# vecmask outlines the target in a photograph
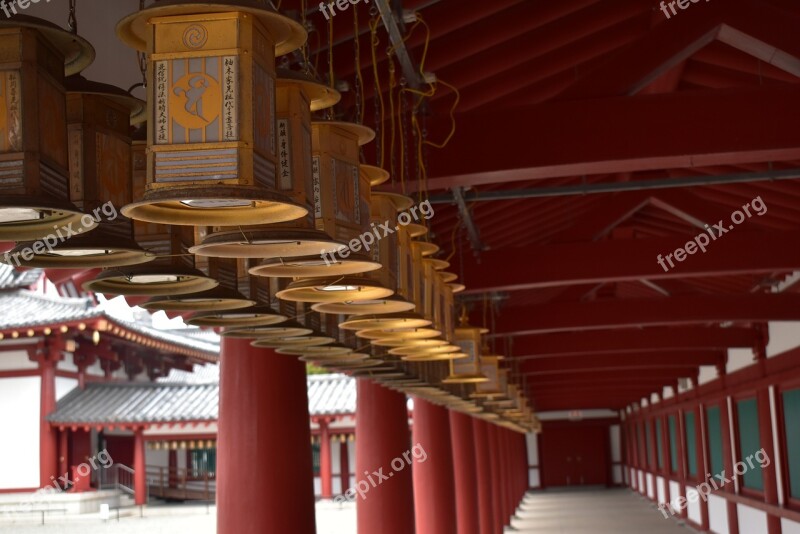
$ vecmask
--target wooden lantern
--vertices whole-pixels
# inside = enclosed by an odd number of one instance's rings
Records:
[[[80,224],[82,213],[69,199],[67,121],[64,81],[65,72],[74,74],[86,67],[94,59],[94,49],[84,39],[44,21],[27,17],[0,21],[0,49],[4,50],[0,63],[0,164],[3,169],[3,178],[0,182],[0,241],[36,240],[56,233],[58,229]]]
[[[127,45],[148,53],[148,97],[151,113],[148,123],[148,174],[145,195],[123,208],[123,214],[135,219],[168,224],[224,226],[274,223],[294,220],[306,215],[308,209],[293,202],[278,190],[278,157],[275,115],[275,57],[295,50],[305,42],[306,34],[301,25],[263,5],[236,0],[217,3],[159,2],[125,18],[117,25],[117,33]]]

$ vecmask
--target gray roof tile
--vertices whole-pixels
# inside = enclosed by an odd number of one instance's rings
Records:
[[[198,421],[214,421],[218,418],[219,388],[218,381],[203,383],[89,383],[84,390],[76,388],[59,401],[55,412],[47,417],[52,423],[75,424],[156,423]],[[310,415],[335,415],[356,413],[356,384],[355,379],[339,374],[315,375],[307,377]],[[218,366],[205,366],[213,369]]]

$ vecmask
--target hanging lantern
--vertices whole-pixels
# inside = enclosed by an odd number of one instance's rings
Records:
[[[381,239],[375,239],[371,246],[372,259],[383,267],[378,270],[367,273],[365,277],[374,280],[384,287],[397,291],[398,287],[400,253],[399,249],[398,234],[399,229],[398,214],[408,209],[414,202],[408,197],[390,193],[374,193],[371,199],[371,227],[376,228],[387,226],[397,230]],[[317,303],[311,308],[321,313],[354,315],[406,312],[415,309],[415,303],[407,300],[396,294],[387,298],[329,303]]]
[[[278,155],[279,167],[276,188],[296,203],[309,209],[306,216],[293,222],[276,225],[265,225],[243,228],[222,228],[207,236],[201,244],[193,248],[191,252],[206,256],[252,258],[287,258],[332,252],[340,247],[341,243],[336,241],[314,226],[314,196],[312,175],[311,126],[311,112],[330,107],[339,102],[340,96],[338,92],[300,73],[279,69],[278,73],[276,102]],[[284,264],[287,276],[293,276],[289,265]]]
[[[199,269],[194,255],[190,254],[189,250],[201,237],[205,231],[205,227],[188,227],[158,224],[134,220],[133,227],[135,240],[156,259],[146,264],[114,268],[105,270],[93,280],[83,284],[85,290],[103,294],[144,296],[177,295],[206,291],[217,286],[218,282]],[[146,132],[142,127],[135,132],[132,144],[132,197],[141,197],[144,193],[147,178],[146,167]],[[201,266],[207,268],[207,261]]]
[[[125,44],[148,54],[148,86],[151,115],[148,124],[148,175],[145,195],[122,209],[123,214],[134,219],[165,224],[227,226],[274,223],[294,220],[306,215],[308,209],[293,202],[276,188],[278,160],[275,115],[275,57],[294,51],[305,42],[306,34],[301,25],[262,4],[243,0],[197,3],[184,0],[158,2],[121,20],[116,31]]]
[[[427,327],[433,323],[431,321],[414,312],[401,312],[403,313],[383,314],[366,314],[351,317],[339,324],[340,329],[359,331],[368,330],[410,329]]]
[[[360,238],[374,231],[370,226],[370,186],[374,172],[360,172],[359,159],[359,147],[373,140],[375,135],[374,131],[359,124],[329,121],[313,121],[312,126],[312,179],[314,194],[314,218],[316,228],[342,244],[331,254],[318,249],[313,255],[289,258],[270,258],[250,271],[257,276],[311,277],[335,277],[356,274],[378,269],[382,266],[361,250],[364,241]]]
[[[503,381],[505,380],[505,370],[499,368],[499,359],[495,356],[479,356],[479,373],[487,377],[486,381],[476,384],[475,390],[470,396],[474,398],[491,398],[497,396],[502,395],[503,391],[501,388],[501,376]]]
[[[87,41],[48,22],[23,15],[17,15],[10,19],[0,21],[0,47],[4,52],[0,62],[0,159],[3,167],[3,178],[0,182],[0,241],[34,240],[55,235],[73,225],[79,227],[83,214],[69,199],[67,123],[64,77],[81,71],[94,60],[94,50]],[[95,226],[90,224],[82,230],[89,231]]]
[[[284,337],[299,337],[313,334],[313,329],[307,327],[294,320],[290,320],[276,325],[270,325],[247,327],[238,327],[231,329],[227,329],[220,334],[225,337],[245,339],[268,340]],[[252,343],[253,346],[262,346],[257,344]]]
[[[69,161],[69,199],[85,213],[76,232],[67,239],[59,240],[38,252],[34,243],[20,243],[9,255],[32,248],[33,254],[19,264],[25,267],[58,268],[78,268],[107,267],[145,263],[153,260],[155,256],[147,254],[133,239],[132,221],[118,215],[117,208],[131,202],[131,150],[130,125],[132,118],[143,118],[144,103],[118,88],[105,84],[89,81],[78,74],[66,78]],[[84,232],[84,228],[97,225],[93,232]]]
[[[449,361],[449,374],[442,382],[448,384],[475,384],[488,382],[489,378],[481,372],[480,360],[481,354],[481,335],[488,333],[488,329],[469,326],[466,307],[463,307],[460,327],[455,329],[454,335],[456,344],[467,357],[459,360]]]
[[[152,310],[177,311],[193,311],[197,312],[208,311],[218,312],[246,308],[257,305],[257,299],[246,296],[239,290],[239,277],[246,275],[235,259],[212,258],[209,262],[209,275],[218,281],[219,285],[212,289],[196,293],[176,295],[157,296],[140,305],[143,309]],[[269,313],[266,309],[258,312]]]
[[[270,306],[269,284],[267,280],[247,275],[248,259],[213,259],[212,261],[217,267],[217,275],[225,286],[234,287],[243,295],[257,304],[248,307],[225,310],[217,309],[195,313],[186,320],[187,324],[195,326],[220,327],[242,327],[280,324],[288,320],[287,316],[277,312]]]

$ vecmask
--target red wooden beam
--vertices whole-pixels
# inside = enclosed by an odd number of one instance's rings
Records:
[[[600,355],[578,356],[568,357],[558,356],[527,361],[518,366],[518,372],[528,375],[544,375],[576,370],[590,370],[608,368],[620,369],[625,368],[663,368],[686,367],[705,365],[717,365],[725,362],[725,352],[718,350],[706,350],[704,351],[664,351],[648,353],[632,353],[618,354],[612,353]]]
[[[496,335],[522,335],[542,333],[636,327],[706,324],[710,323],[737,322],[800,321],[800,294],[752,294],[743,296],[707,296],[674,297],[659,299],[635,299],[600,301],[581,303],[552,303],[521,308],[511,308],[498,319],[499,329]]]
[[[627,240],[606,240],[601,242],[549,245],[519,249],[506,249],[481,253],[481,264],[471,262],[465,265],[463,279],[469,289],[465,293],[479,293],[522,290],[547,287],[641,280],[773,273],[800,269],[800,248],[786,245],[800,242],[800,232],[747,232],[743,229],[728,230],[732,223],[724,219],[723,226],[729,233],[715,238],[698,229],[696,243],[693,238],[679,237]],[[683,254],[684,262],[679,262],[673,253],[679,248],[684,248],[692,240],[693,255]],[[697,244],[702,244],[706,250],[704,254]]]
[[[548,103],[499,114],[495,110],[459,116],[457,136],[431,162],[426,187],[430,190],[560,177],[653,170],[774,161],[800,160],[800,134],[796,129],[796,115],[788,112],[800,98],[800,87],[795,86],[746,88],[701,92],[688,92]]]
[[[686,327],[674,327],[672,328],[657,328],[604,331],[589,331],[545,334],[515,339],[513,345],[514,360],[523,360],[545,358],[551,356],[571,356],[583,354],[628,353],[646,354],[650,351],[741,348],[749,348],[754,346],[758,338],[755,330],[746,328]]]

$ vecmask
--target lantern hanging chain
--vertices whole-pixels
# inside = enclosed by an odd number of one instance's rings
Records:
[[[404,127],[405,116],[404,95],[403,97],[402,89],[398,94],[398,105],[397,114],[398,118],[399,148],[400,153],[399,162],[399,174],[401,181],[401,189],[404,195],[405,193],[405,188],[407,168],[408,159],[407,158],[407,146],[406,131]],[[400,81],[401,87],[406,82],[402,77]]]
[[[395,151],[396,125],[394,99],[394,88],[396,87],[395,68],[393,57],[391,54],[391,48],[387,52],[389,63],[389,86],[388,91],[389,95],[390,135],[389,149],[390,155],[389,170],[392,175],[395,175],[396,164]],[[402,193],[405,193],[404,188]]]
[[[332,89],[335,88],[334,60],[333,55],[333,17],[330,17],[328,27],[328,55],[329,77],[329,84]],[[334,120],[334,106],[332,106],[327,109],[328,117],[330,120]]]
[[[354,42],[356,77],[355,89],[356,95],[356,120],[359,124],[363,124],[364,120],[365,104],[365,100],[363,84],[363,78],[361,70],[360,53],[360,38],[359,34],[360,30],[358,16],[358,9],[353,9],[354,31]]]
[[[306,39],[301,48],[301,52],[303,60],[303,69],[305,74],[309,74],[310,70],[308,51],[308,39]],[[306,24],[307,20],[306,13],[307,6],[306,4],[306,0],[301,0],[301,23],[304,29],[306,29]]]
[[[379,167],[384,168],[385,158],[385,130],[384,126],[385,114],[384,103],[380,81],[380,77],[378,69],[377,52],[377,48],[380,42],[377,36],[377,30],[380,19],[377,17],[378,11],[374,6],[369,10],[372,17],[369,25],[370,27],[371,43],[370,41],[375,93],[374,99],[376,108],[375,114],[376,122],[376,129],[379,133],[380,139],[376,161]]]
[[[69,8],[68,23],[68,27],[71,33],[77,34],[78,30],[78,24],[76,14],[76,0],[69,0]]]

